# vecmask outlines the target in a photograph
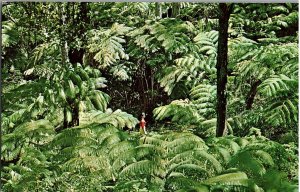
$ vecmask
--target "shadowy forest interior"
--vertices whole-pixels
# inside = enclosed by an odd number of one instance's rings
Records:
[[[233,192],[237,191],[262,192],[283,192],[298,191],[298,4],[284,3],[280,4],[188,3],[139,2],[135,3],[123,2],[87,3],[4,2],[2,6],[2,62],[1,75],[2,79],[1,112],[2,143],[1,152],[1,191],[50,191],[57,192],[88,191],[153,192],[166,191]]]

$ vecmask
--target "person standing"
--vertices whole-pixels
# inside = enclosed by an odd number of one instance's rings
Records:
[[[145,113],[142,113],[141,119],[140,122],[140,133],[143,134],[147,134],[146,128]]]

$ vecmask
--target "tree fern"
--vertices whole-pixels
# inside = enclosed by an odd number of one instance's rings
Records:
[[[189,121],[191,125],[192,124],[194,123],[196,124],[200,121],[205,119],[198,113],[198,112],[195,104],[193,104],[187,100],[176,100],[171,102],[171,104],[164,106],[159,107],[154,110],[154,117],[158,120],[160,120],[164,118],[172,118],[172,121],[185,122]]]
[[[105,112],[98,111],[92,112],[90,112],[86,114],[82,114],[82,124],[90,123],[93,122],[99,124],[111,124],[116,127],[121,128],[127,127],[131,129],[138,123],[138,120],[130,114],[120,111],[122,110],[117,110],[113,112],[111,109],[109,109]]]
[[[293,74],[296,74],[298,70],[296,66],[298,54],[293,44],[289,43],[270,45],[264,45],[244,40],[240,38],[239,40],[235,39],[231,45],[236,50],[241,45],[247,50],[242,57],[234,59],[232,57],[232,63],[237,62],[235,69],[239,74],[235,80],[238,86],[238,90],[242,92],[248,92],[245,101],[248,108],[252,108],[258,113],[262,113],[263,118],[257,118],[251,124],[255,123],[266,122],[270,125],[277,126],[283,126],[288,123],[293,124],[297,122],[297,118],[295,118],[298,113],[293,110],[296,103],[299,102],[294,98],[299,96],[294,92],[297,86],[297,77]],[[250,112],[245,112],[239,115],[244,119],[250,116]],[[233,117],[233,122],[241,118]],[[246,126],[247,122],[243,120],[241,123]],[[255,102],[261,103],[256,106]],[[280,104],[276,101],[281,100]],[[252,97],[252,101],[250,101],[250,97]]]
[[[218,32],[213,30],[212,31],[204,33],[201,33],[197,35],[194,39],[195,42],[197,46],[199,52],[208,55],[215,55],[216,57],[217,52]]]
[[[26,191],[35,190],[50,190],[52,185],[53,185],[54,181],[50,179],[54,174],[48,169],[50,164],[47,160],[44,154],[39,150],[35,148],[29,147],[25,147],[18,163],[19,164],[9,166],[5,168],[3,172],[3,176],[9,180],[3,186],[3,190],[28,190]],[[32,178],[37,178],[33,180]]]
[[[37,146],[49,143],[51,140],[54,134],[54,128],[50,123],[49,121],[45,120],[37,120],[39,121],[34,121],[21,124],[15,128],[12,132],[3,136],[3,143],[2,150],[1,150],[4,155],[2,157],[3,160],[8,160],[8,161],[12,160],[16,158],[20,155],[22,148],[28,146],[33,145],[37,145]]]
[[[128,55],[126,54],[122,45],[125,41],[123,37],[131,28],[127,27],[123,24],[121,24],[115,23],[110,29],[104,30],[94,30],[89,33],[91,33],[91,37],[89,47],[90,52],[96,53],[94,57],[95,60],[99,62],[99,68],[105,69],[107,67],[115,63],[117,60],[122,59],[128,59]]]
[[[215,76],[216,70],[216,42],[218,37],[218,33],[216,31],[212,31],[208,33],[199,33],[194,39],[195,45],[189,47],[189,54],[175,60],[176,65],[171,66],[166,68],[163,74],[163,76],[159,81],[161,85],[164,89],[170,96],[175,86],[179,82],[184,82],[185,86],[189,89],[206,79],[211,80],[209,81],[215,82],[216,74]]]
[[[4,21],[2,27],[2,44],[4,48],[7,47],[11,46],[16,44],[18,40],[18,34],[16,30],[15,29],[15,23],[7,21]]]
[[[240,76],[244,79],[248,79],[252,77],[256,79],[263,79],[277,72],[280,68],[284,66],[284,64],[295,57],[297,57],[297,53],[295,49],[293,44],[276,45],[272,46],[271,45],[267,46],[262,46],[258,47],[256,43],[246,41],[241,38],[238,42],[236,38],[232,43],[232,47],[236,50],[241,49],[239,48],[244,47],[249,51],[243,54],[236,60],[238,61],[237,70],[240,72]]]
[[[286,99],[286,100],[279,102],[277,101],[279,100],[273,101],[273,102],[270,106],[266,108],[267,113],[266,114],[266,121],[276,126],[284,124],[287,124],[292,122],[296,123],[298,120],[297,115],[298,117],[298,111],[297,111],[295,106],[297,105],[298,101],[298,99],[294,99],[292,100]]]
[[[154,116],[157,120],[170,119],[174,122],[183,123],[190,125],[190,128],[194,128],[197,133],[208,136],[210,135],[214,135],[214,131],[216,127],[215,108],[216,87],[205,83],[201,83],[203,84],[199,84],[191,89],[190,94],[191,100],[185,99],[187,100],[176,100],[172,101],[169,105],[161,106],[153,110]],[[232,134],[232,128],[229,121],[226,123],[227,129],[227,133]]]
[[[151,46],[150,42],[154,40],[154,42],[158,43],[160,42],[162,47],[167,51],[177,53],[187,52],[188,50],[185,44],[190,42],[190,38],[186,33],[192,33],[191,24],[186,23],[179,20],[168,18],[160,20],[159,22],[149,22],[143,27],[132,32],[131,36],[137,37],[135,41],[138,45],[140,45],[147,50],[152,50],[148,48],[152,47]],[[142,34],[147,30],[145,29],[150,29],[150,34]]]
[[[235,172],[237,173],[232,173],[220,175],[206,180],[203,182],[206,184],[212,184],[216,183],[221,184],[232,185],[236,184],[237,185],[242,185],[247,186],[248,184],[247,179],[248,179],[247,175],[243,172]]]

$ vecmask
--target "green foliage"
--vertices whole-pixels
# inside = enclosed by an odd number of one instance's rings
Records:
[[[195,44],[188,47],[188,50],[190,53],[183,57],[179,58],[175,60],[175,65],[166,68],[163,74],[163,76],[159,81],[164,90],[170,95],[177,84],[181,82],[189,89],[205,80],[209,80],[215,82],[216,74],[216,51],[217,47],[218,31],[212,31],[208,33],[199,33],[194,39]]]
[[[111,124],[115,127],[119,128],[123,128],[126,127],[130,129],[133,129],[138,122],[138,120],[130,114],[127,113],[120,110],[112,111],[111,109],[107,109],[105,112],[97,111],[93,111],[83,114],[82,113],[81,119],[82,117],[81,124],[88,124],[92,123],[103,124]]]
[[[183,100],[173,100],[170,104],[163,106],[158,107],[154,109],[153,113],[156,120],[160,120],[167,119],[171,120],[173,123],[181,125],[186,129],[192,129],[195,133],[204,137],[212,136],[215,134],[216,124],[215,111],[216,91],[216,87],[209,84],[204,83],[197,85],[191,89],[190,94],[191,100],[187,99]],[[227,129],[227,133],[232,134],[232,129],[228,118],[228,122],[226,122]]]
[[[250,37],[274,37],[278,36],[283,33],[282,31],[286,30],[290,27],[294,27],[298,21],[297,16],[298,18],[297,10],[299,5],[288,3],[284,4],[274,4],[271,6],[266,5],[250,4],[237,5],[234,9],[233,14],[231,14],[232,30],[233,28],[234,33],[246,35]]]
[[[226,94],[227,100],[226,132],[224,137],[215,137],[217,117],[216,113],[218,32],[218,4],[142,2],[68,3],[3,3],[2,12],[3,64],[1,70],[2,84],[2,141],[1,156],[3,191],[213,191],[295,191],[298,184],[298,141],[296,128],[298,123],[298,4],[234,4],[229,23],[227,82]],[[138,122],[137,116],[142,112],[146,113],[148,135],[140,135],[136,130]]]
[[[238,188],[258,191],[266,187],[257,181],[264,177],[269,177],[265,169],[276,168],[273,158],[278,156],[267,146],[280,145],[268,141],[250,137],[242,138],[233,137],[214,139],[206,142],[188,133],[173,134],[173,133],[164,135],[154,135],[150,137],[141,138],[142,143],[135,149],[138,155],[140,150],[143,150],[142,158],[136,158],[137,161],[131,161],[130,165],[125,166],[121,174],[129,174],[126,178],[131,177],[135,178],[134,183],[141,187],[150,187],[151,184],[156,185],[156,181],[144,176],[151,174],[154,177],[158,177],[162,179],[160,189],[171,190],[188,189],[188,188],[208,190],[215,190],[219,187],[229,190],[229,189]],[[221,147],[229,156],[226,162],[216,153],[210,150],[217,147]],[[131,185],[127,185],[122,182],[116,186],[122,185],[129,188],[123,188],[124,191],[134,187]],[[256,151],[253,147],[259,145],[266,149]],[[233,152],[225,146],[231,142]],[[283,162],[285,157],[280,157],[276,162]],[[142,177],[148,181],[141,180],[135,180]],[[131,157],[138,157],[140,156],[131,154]],[[293,188],[293,185],[288,184],[289,187]],[[193,145],[188,145],[191,140]],[[279,186],[284,187],[284,182]]]
[[[298,87],[298,77],[294,74],[298,73],[297,64],[298,66],[298,53],[295,44],[291,43],[278,44],[274,45],[266,45],[268,46],[261,45],[258,48],[258,44],[244,39],[240,39],[232,42],[232,46],[234,50],[240,50],[239,42],[241,42],[242,47],[247,51],[239,53],[244,56],[234,59],[236,55],[232,54],[232,63],[236,62],[235,73],[238,74],[236,81],[238,85],[238,89],[243,95],[243,92],[251,92],[250,88],[257,84],[257,95],[254,101],[254,106],[251,108],[257,113],[262,113],[263,118],[255,122],[258,123],[265,122],[272,126],[279,126],[287,128],[286,124],[294,126],[298,121],[297,117],[299,113],[295,110],[298,102],[298,95],[297,91]],[[255,106],[255,101],[260,104]]]
[[[3,48],[9,47],[15,45],[17,43],[18,39],[18,34],[16,30],[13,28],[15,28],[15,24],[12,22],[7,21],[2,23],[2,44]]]
[[[2,189],[5,191],[24,191],[41,190],[39,191],[47,190],[51,190],[54,182],[53,173],[49,170],[50,164],[47,160],[46,156],[39,150],[35,148],[31,147],[27,147],[22,150],[22,154],[19,161],[17,165],[11,165],[4,168],[3,173],[3,178],[7,178],[10,180],[6,183],[5,183]]]
[[[46,120],[37,120],[39,121],[35,121],[21,124],[17,126],[7,134],[4,135],[2,141],[3,141],[2,145],[2,149],[1,149],[3,154],[1,158],[1,160],[10,161],[18,157],[22,152],[23,148],[32,145],[41,145],[50,141],[54,134],[54,129],[50,122]]]
[[[94,57],[95,60],[99,62],[99,68],[105,69],[107,67],[111,65],[115,62],[120,59],[128,59],[128,55],[124,52],[124,48],[122,47],[122,43],[125,43],[124,36],[127,33],[132,29],[129,27],[127,27],[123,24],[114,23],[110,29],[102,30],[94,30],[90,31],[90,36],[91,36],[90,40],[89,49],[92,53],[96,53]]]
[[[188,22],[182,22],[181,20],[170,18],[166,18],[156,22],[152,21],[146,21],[146,25],[140,28],[133,30],[130,34],[130,36],[135,38],[135,43],[143,48],[147,51],[151,51],[154,52],[158,51],[160,46],[167,52],[174,53],[185,53],[188,51],[190,40],[191,42],[190,36],[195,32],[195,28],[192,23]]]
[[[163,106],[157,108],[153,111],[155,119],[157,120],[161,120],[165,118],[172,118],[171,120],[176,122],[186,124],[184,123],[189,122],[191,124],[197,124],[199,120],[204,120],[204,119],[198,112],[195,104],[192,103],[188,100],[174,100],[176,101],[172,101],[169,105]]]

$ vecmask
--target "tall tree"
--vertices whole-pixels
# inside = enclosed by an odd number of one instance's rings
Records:
[[[227,105],[226,96],[226,91],[227,75],[228,53],[228,26],[231,8],[232,8],[232,4],[230,5],[225,4],[227,3],[220,3],[219,6],[219,12],[220,10],[219,19],[219,30],[217,60],[217,110],[216,108],[217,114],[217,123],[216,136],[223,136],[225,130],[226,112],[226,103]]]

